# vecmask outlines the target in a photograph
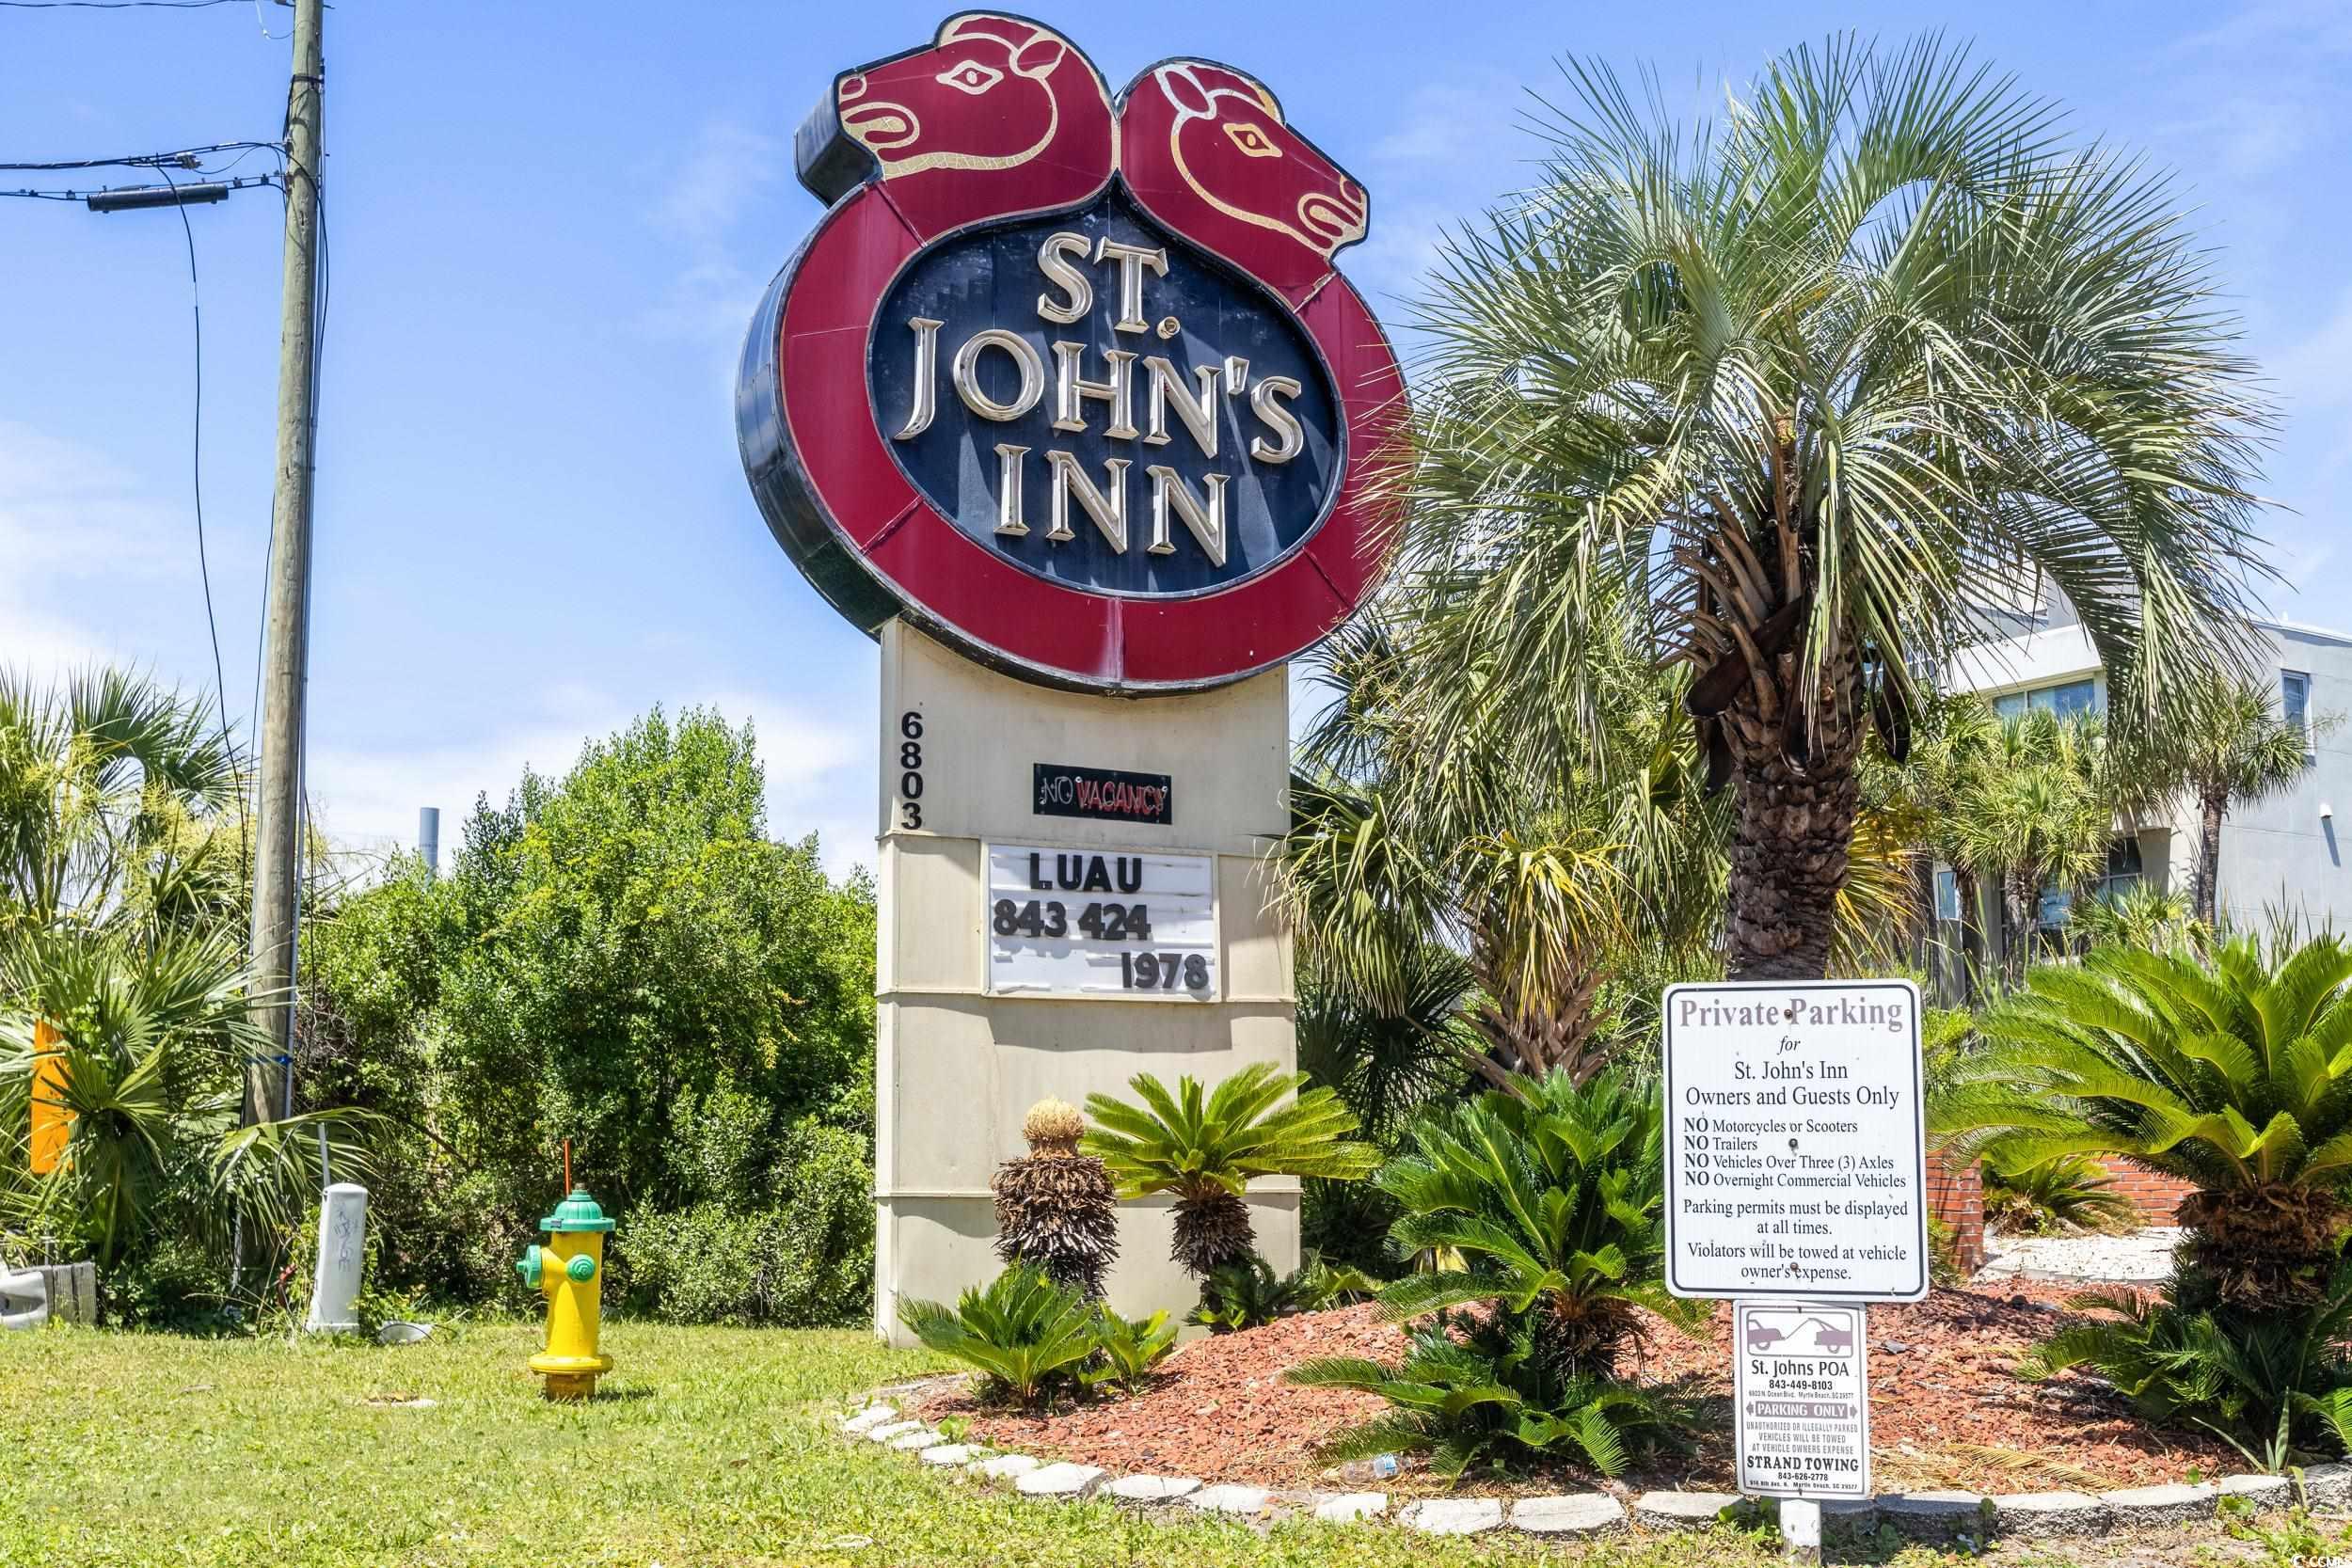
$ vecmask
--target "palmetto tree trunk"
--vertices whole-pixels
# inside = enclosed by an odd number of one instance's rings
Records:
[[[2228,801],[2226,793],[2207,790],[2201,798],[2201,832],[2194,879],[2194,917],[2210,929],[2215,924],[2217,916],[2219,842]]]
[[[1516,1072],[1538,1077],[1562,1068],[1581,1085],[1607,1064],[1605,1054],[1594,1049],[1595,1003],[1602,976],[1597,967],[1588,967],[1546,997],[1529,999],[1512,995],[1486,965],[1472,961],[1487,997],[1468,1014],[1483,1051],[1475,1054],[1464,1052],[1470,1066],[1490,1084],[1508,1089]]]
[[[2023,983],[2038,925],[2040,879],[2037,868],[2029,864],[2017,864],[2007,869],[2002,878],[2006,923],[2003,968],[2012,988]]]
[[[1829,657],[1808,712],[1800,677],[1800,653],[1788,649],[1770,660],[1769,672],[1754,671],[1717,720],[1736,773],[1737,821],[1731,848],[1727,927],[1728,968],[1732,979],[1819,979],[1827,970],[1839,893],[1861,800],[1856,764],[1866,725],[1859,662],[1850,643],[1841,643]]]

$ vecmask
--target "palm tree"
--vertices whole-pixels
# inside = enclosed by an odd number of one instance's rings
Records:
[[[1863,789],[1866,813],[1875,806],[1893,831],[1917,850],[1914,864],[1915,928],[1932,934],[1936,921],[1933,873],[1938,861],[1953,868],[1963,955],[1972,961],[1982,953],[1978,879],[1961,849],[1958,832],[1963,800],[1986,771],[2002,725],[1988,702],[1978,693],[1929,693],[1914,716],[1911,746],[1899,762],[1887,755],[1883,746],[1867,749],[1863,760]]]
[[[1470,727],[1439,736],[1418,702],[1414,653],[1385,621],[1368,618],[1310,656],[1310,669],[1334,698],[1306,739],[1294,792],[1294,829],[1278,850],[1278,897],[1325,982],[1383,1014],[1406,1015],[1414,966],[1435,942],[1462,953],[1480,993],[1466,1010],[1470,1030],[1454,1034],[1469,1065],[1499,1087],[1560,1067],[1585,1077],[1600,1068],[1598,993],[1626,951],[1640,944],[1692,958],[1709,945],[1717,921],[1722,819],[1706,802],[1691,723],[1676,703],[1676,684],[1622,657],[1601,717],[1609,742],[1494,709]]]
[[[1256,1063],[1236,1072],[1206,1094],[1198,1080],[1182,1076],[1173,1093],[1149,1073],[1129,1080],[1140,1106],[1097,1093],[1089,1097],[1086,1111],[1096,1126],[1080,1141],[1080,1152],[1104,1160],[1126,1199],[1160,1193],[1173,1194],[1175,1215],[1171,1259],[1199,1278],[1252,1254],[1255,1233],[1244,1196],[1250,1179],[1268,1176],[1356,1180],[1369,1174],[1378,1162],[1377,1150],[1351,1138],[1358,1121],[1328,1088],[1305,1087],[1304,1074],[1282,1074],[1269,1063]]]
[[[2217,879],[2222,823],[2232,805],[2260,800],[2289,788],[2306,768],[2312,735],[2331,726],[2328,721],[2310,720],[2303,726],[2289,722],[2267,689],[2235,677],[2218,675],[2197,681],[2167,706],[2161,724],[2153,727],[2139,750],[2142,761],[2154,776],[2185,792],[2199,807],[2201,830],[2193,890],[2193,917],[2209,928],[2217,923]]]
[[[2114,832],[2114,808],[2106,784],[2104,738],[2095,720],[2080,717],[2060,721],[2048,712],[2031,711],[2006,719],[1987,753],[1956,791],[1951,820],[1957,863],[1997,880],[2007,927],[2006,968],[2012,984],[2023,980],[2038,920],[2041,891],[2051,882],[2072,889],[2104,870]]]
[[[1517,205],[1447,243],[1415,321],[1431,341],[1413,441],[1393,480],[1409,509],[1403,578],[1425,606],[1420,702],[1441,739],[1496,707],[1535,718],[1613,638],[1628,605],[1658,657],[1692,666],[1686,701],[1738,807],[1729,855],[1728,968],[1736,978],[1808,978],[1824,973],[1859,800],[1856,760],[1870,728],[1904,755],[1918,669],[1957,641],[1972,605],[2018,601],[2047,579],[2071,599],[2119,687],[2139,707],[2242,653],[2241,575],[2262,573],[2249,526],[2255,441],[2268,415],[2168,181],[2110,151],[2064,145],[2057,107],[1933,38],[1896,51],[1843,39],[1780,57],[1720,121],[1686,131],[1600,65],[1568,64],[1569,106],[1549,112],[1544,172]],[[1576,692],[1558,723],[1588,725],[1597,703]]]
[[[205,703],[131,672],[109,668],[71,674],[61,686],[41,689],[21,676],[0,670],[0,926],[45,927],[68,916],[87,921],[140,912],[189,928],[237,904],[240,755],[208,714]]]
[[[316,1142],[324,1133],[337,1168],[352,1180],[372,1180],[363,1133],[373,1118],[352,1110],[316,1110],[259,1127],[239,1129],[239,1084],[244,1063],[266,1043],[249,1016],[246,969],[232,940],[222,934],[71,926],[17,934],[0,944],[0,1120],[16,1139],[30,1123],[33,1096],[44,1095],[69,1120],[64,1156],[46,1176],[27,1177],[23,1158],[8,1159],[0,1180],[0,1220],[34,1233],[72,1238],[107,1269],[155,1233],[168,1229],[216,1249],[225,1243],[230,1199],[241,1201],[257,1234],[289,1227],[314,1190]],[[61,1082],[45,1080],[36,1069],[50,1041],[36,1035],[42,1022],[56,1029],[65,1068]]]
[[[2249,940],[2222,943],[2206,961],[2187,952],[2097,947],[2077,965],[2043,968],[1979,1022],[1986,1046],[1956,1058],[1930,1113],[1951,1152],[2014,1172],[2074,1155],[2118,1156],[2196,1187],[2179,1212],[2188,1234],[2176,1297],[2188,1311],[2219,1303],[2250,1312],[2309,1307],[2326,1287],[2352,1220],[2352,947],[2323,937],[2271,964]]]

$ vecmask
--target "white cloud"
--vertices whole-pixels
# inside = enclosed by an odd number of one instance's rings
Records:
[[[156,499],[139,481],[97,449],[0,420],[0,664],[45,681],[72,668],[107,661],[138,666],[153,664],[177,616],[153,602],[158,584],[175,585],[195,568],[192,527],[180,503]]]
[[[752,200],[776,182],[782,170],[782,150],[775,140],[731,121],[712,121],[703,126],[691,151],[677,164],[654,215],[658,226],[691,246],[720,244]]]

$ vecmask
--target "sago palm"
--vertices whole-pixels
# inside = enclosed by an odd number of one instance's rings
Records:
[[[1822,975],[1859,801],[1855,761],[1872,726],[1904,753],[1917,671],[1959,641],[1974,605],[2024,602],[2048,580],[2071,599],[2120,692],[2140,709],[2193,674],[2243,657],[2242,578],[2262,572],[2251,527],[2255,443],[2269,415],[2170,182],[2127,158],[2062,141],[2057,107],[1935,38],[1898,50],[1840,39],[1782,56],[1713,123],[1680,124],[1600,66],[1573,62],[1536,180],[1511,208],[1447,240],[1413,323],[1432,344],[1417,389],[1417,445],[1395,471],[1409,512],[1401,570],[1424,610],[1423,705],[1440,736],[1496,705],[1531,712],[1577,673],[1631,604],[1658,657],[1693,667],[1687,701],[1738,806],[1729,866],[1728,968],[1739,979]]]
[[[1401,1320],[1474,1302],[1488,1302],[1533,1325],[1534,1343],[1559,1371],[1608,1375],[1628,1340],[1640,1335],[1640,1309],[1685,1316],[1662,1288],[1664,1115],[1657,1096],[1613,1069],[1579,1085],[1564,1072],[1493,1093],[1415,1124],[1411,1150],[1383,1166],[1375,1181],[1405,1212],[1391,1232],[1395,1246],[1440,1260],[1440,1267],[1404,1277],[1382,1291],[1384,1311]]]
[[[1482,1320],[1465,1316],[1438,1319],[1407,1331],[1407,1354],[1395,1367],[1360,1357],[1316,1357],[1291,1369],[1284,1380],[1295,1386],[1356,1390],[1378,1395],[1391,1406],[1386,1414],[1333,1435],[1316,1448],[1316,1459],[1330,1465],[1389,1453],[1426,1453],[1434,1475],[1455,1482],[1476,1464],[1503,1467],[1515,1459],[1566,1457],[1613,1479],[1624,1470],[1633,1451],[1663,1445],[1680,1447],[1692,1414],[1667,1394],[1590,1371],[1565,1370],[1545,1353],[1529,1321],[1497,1316]]]
[[[2304,1308],[2323,1291],[2352,1219],[2352,948],[2325,937],[2271,964],[2249,941],[2221,944],[2207,961],[2184,951],[2095,948],[2075,966],[2043,968],[1979,1022],[1985,1047],[1958,1059],[1931,1113],[1955,1153],[2012,1171],[2075,1155],[2117,1155],[2196,1187],[2178,1212],[2185,1230],[2182,1303],[2192,1311],[2216,1300],[2245,1310]]]
[[[1008,1269],[987,1286],[965,1289],[954,1307],[924,1300],[901,1300],[898,1308],[900,1321],[926,1347],[952,1356],[978,1370],[992,1389],[1025,1405],[1040,1404],[1063,1384],[1074,1384],[1096,1351],[1100,1332],[1097,1311],[1077,1291],[1057,1284],[1041,1270],[1024,1263]]]
[[[1306,1087],[1304,1074],[1283,1074],[1270,1064],[1258,1062],[1230,1076],[1210,1092],[1189,1076],[1181,1077],[1173,1092],[1149,1073],[1129,1080],[1138,1105],[1100,1094],[1089,1095],[1086,1110],[1094,1126],[1080,1143],[1080,1152],[1103,1159],[1125,1198],[1170,1193],[1175,1210],[1171,1258],[1198,1278],[1253,1251],[1254,1230],[1244,1196],[1251,1179],[1271,1176],[1354,1180],[1369,1174],[1379,1160],[1376,1149],[1352,1138],[1358,1120],[1328,1088]]]

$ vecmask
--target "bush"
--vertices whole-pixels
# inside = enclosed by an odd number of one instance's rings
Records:
[[[1337,1434],[1317,1448],[1317,1459],[1334,1464],[1392,1452],[1428,1454],[1434,1474],[1452,1482],[1481,1462],[1498,1470],[1518,1459],[1572,1457],[1612,1479],[1623,1471],[1633,1452],[1655,1447],[1682,1448],[1692,1415],[1667,1395],[1590,1371],[1568,1370],[1545,1346],[1531,1317],[1499,1312],[1484,1315],[1443,1313],[1409,1333],[1406,1357],[1395,1368],[1363,1358],[1327,1358],[1305,1362],[1289,1372],[1286,1380],[1301,1386],[1346,1388],[1377,1394],[1392,1406],[1387,1414]]]
[[[1580,1083],[1561,1069],[1426,1118],[1412,1129],[1412,1151],[1385,1164],[1375,1182],[1405,1211],[1391,1236],[1395,1251],[1423,1254],[1435,1266],[1384,1286],[1378,1299],[1392,1321],[1435,1317],[1412,1331],[1405,1361],[1393,1367],[1359,1357],[1310,1361],[1287,1374],[1295,1384],[1375,1392],[1391,1405],[1388,1414],[1334,1438],[1323,1452],[1333,1461],[1397,1450],[1430,1453],[1437,1473],[1453,1480],[1478,1463],[1499,1465],[1536,1455],[1576,1459],[1613,1477],[1637,1448],[1678,1442],[1689,1415],[1674,1401],[1617,1378],[1618,1356],[1644,1335],[1640,1308],[1692,1322],[1704,1307],[1671,1299],[1662,1288],[1663,1108],[1658,1096],[1614,1069]],[[1450,1309],[1483,1303],[1479,1314]]]
[[[2339,1265],[2319,1305],[2307,1310],[2248,1314],[2214,1307],[2185,1309],[2169,1291],[2153,1301],[2131,1292],[2085,1294],[2070,1304],[2116,1315],[2063,1331],[2032,1352],[2019,1370],[2037,1379],[2074,1366],[2090,1365],[2115,1385],[2143,1419],[2160,1426],[2193,1424],[2223,1435],[2261,1469],[2278,1471],[2299,1450],[2317,1444],[2329,1453],[2352,1449],[2352,1368],[2344,1342],[2352,1333],[2352,1264]]]
[[[1152,1372],[1174,1350],[1177,1331],[1165,1311],[1155,1311],[1147,1319],[1130,1320],[1105,1306],[1097,1305],[1095,1323],[1096,1361],[1080,1374],[1088,1390],[1109,1386],[1130,1394],[1140,1392]]]
[[[1398,1279],[1380,1293],[1384,1308],[1400,1320],[1485,1300],[1531,1322],[1534,1335],[1563,1365],[1605,1376],[1613,1372],[1617,1352],[1640,1336],[1639,1308],[1687,1320],[1694,1310],[1663,1291],[1663,1112],[1661,1100],[1613,1069],[1578,1084],[1565,1070],[1526,1080],[1422,1121],[1413,1131],[1414,1150],[1384,1165],[1375,1181],[1406,1211],[1391,1236],[1399,1252],[1426,1254],[1440,1266]]]
[[[2186,1235],[2174,1291],[2191,1313],[2217,1304],[2249,1315],[2306,1312],[2321,1302],[2352,1222],[2352,1053],[2340,1049],[2352,1033],[2352,947],[2322,937],[2270,963],[2249,941],[2222,943],[2206,961],[2184,951],[2161,954],[2117,946],[2091,950],[2077,966],[2044,968],[1980,1022],[1988,1045],[1960,1061],[1930,1109],[1953,1151],[2010,1172],[2072,1155],[2119,1155],[2197,1188],[2179,1212]]]
[[[580,1178],[624,1224],[614,1244],[615,1278],[635,1308],[696,1321],[811,1323],[863,1320],[870,1275],[874,890],[864,877],[829,881],[813,839],[783,845],[766,837],[763,776],[750,734],[701,710],[670,719],[657,712],[584,751],[560,781],[527,772],[502,809],[478,802],[450,871],[432,879],[412,861],[306,927],[301,1080],[397,1122],[370,1215],[384,1243],[380,1285],[457,1301],[534,1307],[511,1266],[555,1196],[557,1146],[572,1139]]]
[[[2115,1233],[2138,1227],[2138,1206],[2116,1189],[2113,1178],[2097,1162],[2084,1155],[2059,1156],[2014,1172],[1983,1169],[1984,1212],[1987,1223],[2003,1231],[2034,1235],[2080,1231]]]
[[[770,1190],[784,1196],[782,1203],[755,1209],[713,1200],[671,1212],[632,1211],[613,1235],[615,1286],[629,1309],[674,1322],[795,1327],[856,1325],[868,1320],[873,1278],[873,1225],[870,1155],[862,1135],[809,1123],[789,1139]]]
[[[1331,1265],[1311,1251],[1302,1266],[1288,1276],[1277,1276],[1271,1265],[1258,1253],[1219,1266],[1203,1281],[1201,1298],[1188,1321],[1222,1334],[1263,1326],[1283,1318],[1322,1309],[1375,1294],[1380,1282],[1347,1265]]]
[[[953,1309],[935,1302],[910,1300],[899,1303],[899,1320],[925,1346],[965,1362],[982,1373],[985,1392],[1030,1407],[1040,1406],[1060,1389],[1078,1386],[1083,1370],[1099,1350],[1100,1318],[1076,1291],[1057,1285],[1035,1266],[1022,1264],[1007,1270],[985,1288],[967,1288]]]

